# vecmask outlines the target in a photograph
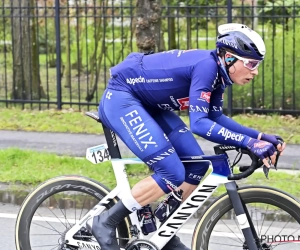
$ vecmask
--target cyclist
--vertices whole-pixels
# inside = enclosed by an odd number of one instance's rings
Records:
[[[130,197],[125,197],[110,209],[93,218],[87,226],[99,243],[102,250],[119,250],[116,235],[116,228],[119,222],[132,212],[158,199],[166,193],[178,188],[183,190],[183,200],[193,191],[210,166],[206,163],[184,163],[180,162],[180,156],[204,154],[192,133],[196,134],[212,142],[246,148],[263,160],[266,166],[270,167],[276,157],[276,148],[282,152],[285,146],[278,143],[279,136],[265,134],[239,124],[222,114],[223,94],[226,87],[234,84],[243,85],[250,82],[258,73],[258,67],[265,57],[265,45],[260,35],[243,24],[231,23],[220,25],[215,50],[174,50],[146,55],[142,53],[130,53],[125,60],[110,70],[111,76],[109,83],[102,97],[99,108],[99,115],[103,123],[117,134],[134,154],[141,159],[154,171],[153,175],[142,180],[133,187]],[[189,250],[175,235],[163,249],[168,250]],[[189,109],[190,130],[184,123],[173,111]]]

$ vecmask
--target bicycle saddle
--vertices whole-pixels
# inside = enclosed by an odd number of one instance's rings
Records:
[[[102,123],[100,118],[99,117],[98,112],[93,112],[89,111],[84,113],[86,114],[84,115],[88,115],[87,116],[92,118],[97,121],[97,122]]]

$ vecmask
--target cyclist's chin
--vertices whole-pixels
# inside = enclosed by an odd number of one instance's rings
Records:
[[[252,79],[243,79],[235,81],[235,84],[240,85],[242,86],[247,84],[251,82]]]
[[[235,84],[238,85],[243,86],[243,85],[247,84],[247,82],[241,81],[236,81]]]

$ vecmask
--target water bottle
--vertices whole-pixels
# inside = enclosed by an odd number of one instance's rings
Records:
[[[182,195],[183,191],[181,190],[177,191],[172,191],[157,207],[154,212],[155,215],[159,220],[162,224],[180,205],[182,200]]]
[[[148,234],[157,230],[155,218],[154,216],[151,208],[150,205],[146,205],[139,210],[137,210],[137,215],[140,222],[140,227],[141,225],[142,232],[144,235],[148,235]]]

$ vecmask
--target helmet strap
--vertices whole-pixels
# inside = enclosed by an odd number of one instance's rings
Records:
[[[225,63],[225,67],[228,75],[229,75],[229,69],[237,60],[238,62],[238,59],[234,57],[230,57],[228,58],[224,58]],[[227,64],[228,63],[230,64]]]
[[[222,56],[224,59],[225,63],[224,67],[225,65],[226,72],[229,77],[229,69],[237,60],[238,62],[238,59],[234,57],[225,58],[225,56],[227,52],[225,49],[221,48],[222,49],[217,48],[217,55],[219,56],[219,60]],[[230,64],[227,64],[228,63]]]

